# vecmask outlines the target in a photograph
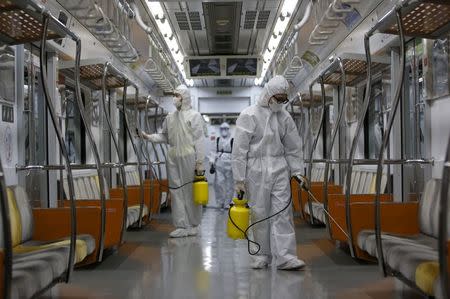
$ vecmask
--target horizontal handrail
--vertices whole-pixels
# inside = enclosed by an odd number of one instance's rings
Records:
[[[64,170],[66,166],[62,165],[48,164],[50,165],[16,165],[16,171],[25,171],[38,170],[42,171],[49,170]],[[91,169],[96,169],[96,164],[70,164],[71,168],[76,170]],[[122,166],[122,164],[118,163],[111,163],[107,162],[109,163],[101,163],[100,167],[105,168],[118,168]]]
[[[436,160],[432,159],[388,159],[390,160],[385,160],[385,164],[397,165],[412,164],[429,164],[433,166]],[[349,159],[314,159],[313,158],[312,163],[320,163],[341,164],[345,164],[349,162]],[[377,165],[377,159],[355,159],[353,160],[355,165]],[[311,163],[310,160],[304,160],[305,163]]]

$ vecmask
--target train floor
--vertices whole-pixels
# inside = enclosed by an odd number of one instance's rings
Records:
[[[253,270],[249,268],[249,260],[246,241],[234,241],[227,238],[225,229],[227,217],[226,211],[214,208],[205,208],[203,216],[200,236],[177,239],[168,239],[168,233],[173,229],[169,213],[161,214],[145,228],[139,231],[129,231],[126,235],[126,243],[107,257],[102,263],[86,269],[79,269],[74,272],[71,283],[59,285],[43,298],[106,298],[110,299],[129,298],[184,298],[259,298],[281,299],[286,298],[338,298],[379,299],[404,298],[413,299],[422,297],[394,278],[382,278],[376,265],[363,263],[353,260],[345,250],[338,248],[326,238],[326,231],[322,228],[314,228],[296,219],[296,228],[299,257],[306,261],[307,267],[302,271],[278,271],[272,267],[264,270]]]

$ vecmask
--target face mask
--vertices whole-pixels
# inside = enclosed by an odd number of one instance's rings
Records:
[[[270,108],[272,112],[278,112],[282,110],[284,105],[285,104],[282,104],[270,102],[269,104],[269,108]]]
[[[229,130],[220,130],[220,133],[223,138],[228,137],[229,133]]]
[[[173,103],[175,107],[179,110],[182,106],[182,101],[180,97],[174,97],[173,99]]]

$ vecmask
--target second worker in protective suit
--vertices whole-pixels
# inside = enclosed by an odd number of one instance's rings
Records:
[[[300,140],[295,123],[290,115],[282,106],[288,102],[287,94],[289,87],[287,80],[281,76],[275,76],[265,86],[257,103],[245,109],[237,119],[232,156],[232,166],[236,192],[245,192],[251,208],[251,223],[256,222],[280,211],[287,206],[291,196],[290,183],[291,176],[300,174],[301,170]],[[273,256],[278,269],[290,270],[302,268],[306,264],[297,258],[296,241],[293,219],[292,204],[285,211],[271,219],[260,223],[252,227],[253,240],[261,245],[259,254],[252,256],[251,267],[256,269],[265,268],[270,264]]]
[[[228,123],[224,122],[220,127],[220,136],[216,140],[216,151],[211,162],[215,170],[215,176],[214,187],[216,202],[220,208],[229,208],[233,195],[233,181],[231,163],[231,154],[233,146],[233,138],[231,138],[230,127]]]
[[[176,229],[170,233],[170,237],[185,237],[199,234],[202,206],[194,204],[192,190],[195,173],[200,174],[204,173],[204,167],[203,165],[205,156],[204,149],[204,122],[200,113],[192,109],[190,92],[185,85],[180,85],[174,92],[174,104],[177,110],[169,114],[163,123],[161,133],[151,135],[143,133],[144,137],[155,143],[169,143],[169,149],[166,163],[167,169],[169,186],[172,202],[172,216],[174,225]]]

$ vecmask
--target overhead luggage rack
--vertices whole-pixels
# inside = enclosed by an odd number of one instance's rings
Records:
[[[364,55],[360,54],[345,54],[340,56],[343,62],[346,80],[346,86],[352,87],[363,81],[367,75],[367,63]],[[335,68],[328,73],[323,76],[324,84],[332,85],[336,86],[341,84],[342,80],[342,74],[337,67]],[[372,62],[372,70],[376,72],[384,68],[389,65],[389,59],[382,57],[373,57]]]
[[[149,102],[147,97],[139,97],[137,104],[136,102],[134,98],[132,99],[128,98],[126,101],[126,104],[127,108],[133,108],[137,105],[137,109],[141,111],[144,110],[158,107],[158,105],[155,101],[151,100]],[[122,109],[123,105],[123,103],[119,102],[118,101],[117,106],[120,109]]]
[[[402,7],[402,20],[405,36],[435,39],[439,37],[450,29],[450,2],[445,0],[427,0],[411,1],[405,0],[400,4]],[[378,28],[378,32],[399,35],[395,14],[389,12],[381,19],[381,23]]]
[[[83,84],[90,88],[94,90],[102,90],[102,83],[103,73],[106,61],[104,62],[99,62],[99,60],[86,60],[81,62],[80,75],[80,79]],[[126,78],[117,72],[113,72],[109,67],[107,71],[106,84],[106,89],[113,89],[122,87],[126,84],[130,84],[130,81],[126,80]],[[64,61],[60,63],[60,70],[65,74],[73,78],[74,66],[74,62]]]
[[[293,106],[298,106],[308,108],[310,107],[311,103],[311,97],[309,93],[301,93],[292,103]],[[312,98],[313,100],[312,102],[321,102],[322,100],[322,96],[318,94],[314,94]],[[333,99],[329,96],[325,96],[325,98],[326,104],[331,103],[332,103]]]
[[[42,16],[41,12],[45,9],[33,1],[17,0],[0,0],[0,40],[11,45],[40,41],[42,34]],[[64,38],[66,35],[62,30],[50,23],[48,31],[48,39]]]

